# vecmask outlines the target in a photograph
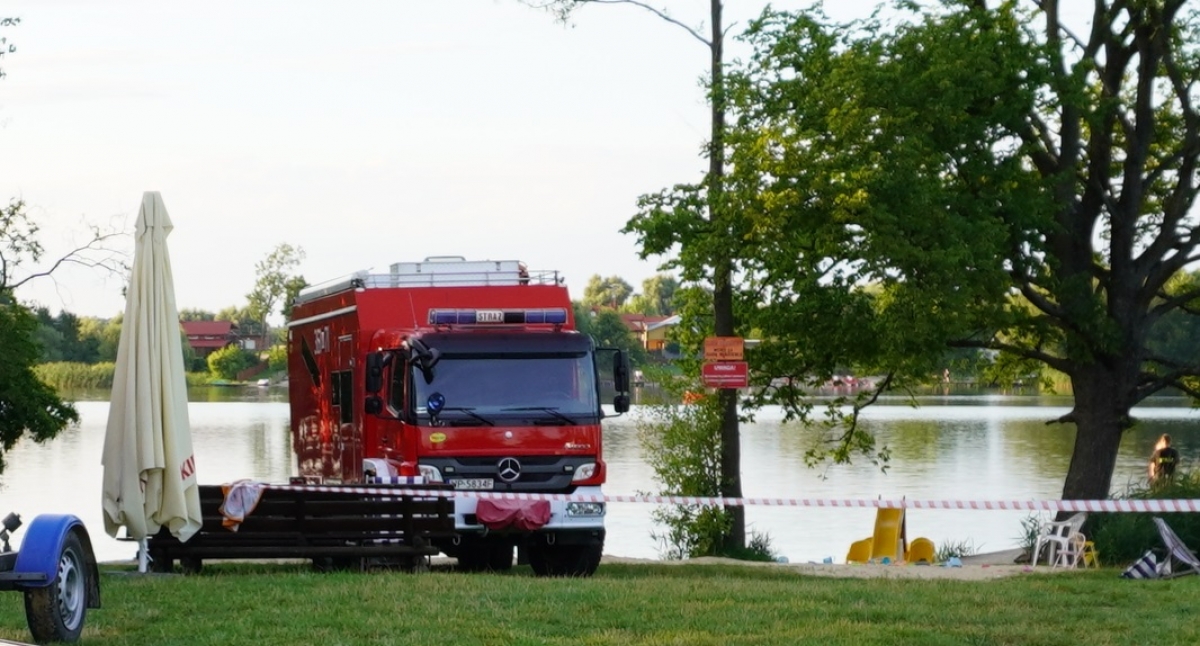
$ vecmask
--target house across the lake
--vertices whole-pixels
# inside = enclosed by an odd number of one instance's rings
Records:
[[[204,359],[214,352],[227,346],[240,344],[240,338],[237,332],[237,325],[230,321],[186,321],[179,323],[187,336],[187,341],[197,358]]]
[[[677,315],[665,316],[656,316],[637,314],[621,314],[622,319],[626,326],[639,340],[644,349],[651,354],[664,355],[667,342],[667,333],[672,326],[679,324],[681,318]]]

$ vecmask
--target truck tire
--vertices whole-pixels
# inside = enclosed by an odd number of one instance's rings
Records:
[[[603,545],[556,545],[538,545],[529,549],[529,562],[535,574],[540,577],[589,577],[594,574],[600,563]]]
[[[26,589],[24,594],[27,621],[34,640],[39,643],[56,641],[73,642],[78,640],[82,630],[88,604],[88,592],[86,562],[83,547],[74,531],[67,533],[60,551],[55,576],[48,586]]]

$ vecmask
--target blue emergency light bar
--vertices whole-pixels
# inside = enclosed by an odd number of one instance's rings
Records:
[[[568,322],[565,308],[543,308],[541,309],[431,309],[429,313],[429,325],[435,325],[549,324],[564,325]]]

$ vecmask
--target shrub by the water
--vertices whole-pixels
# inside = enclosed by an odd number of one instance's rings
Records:
[[[91,364],[72,362],[53,362],[37,365],[34,370],[40,380],[59,391],[64,391],[88,389],[102,389],[111,388],[115,371],[115,364],[110,362]]]
[[[219,378],[230,380],[235,379],[239,372],[255,364],[258,360],[257,356],[235,345],[231,345],[214,352],[208,356],[207,363],[210,371]]]
[[[1192,513],[1091,513],[1083,531],[1093,540],[1101,562],[1107,565],[1127,565],[1143,555],[1147,550],[1154,549],[1161,557],[1165,551],[1162,540],[1152,519],[1156,516],[1163,518],[1185,544],[1194,550],[1200,548],[1200,514]],[[1133,500],[1174,499],[1200,499],[1200,471],[1180,471],[1169,481],[1152,486],[1142,483],[1130,484],[1125,494],[1116,498]]]

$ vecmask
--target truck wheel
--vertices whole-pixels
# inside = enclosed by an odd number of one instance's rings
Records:
[[[513,560],[514,544],[507,540],[495,540],[490,543],[488,553],[488,566],[490,570],[497,572],[505,572],[511,570],[513,566]]]
[[[529,550],[529,562],[536,575],[542,577],[590,577],[596,570],[600,562],[603,545],[539,545]]]
[[[509,539],[491,537],[485,538],[464,539],[457,551],[458,571],[467,572],[504,572],[512,569],[514,543]]]
[[[87,575],[83,548],[76,532],[69,532],[65,538],[59,556],[55,577],[48,586],[25,589],[25,606],[28,625],[35,641],[41,643],[55,641],[76,642],[81,634],[87,607]]]
[[[457,571],[464,572],[483,572],[489,569],[490,552],[487,544],[481,541],[472,541],[469,545],[465,542],[458,547],[457,560]]]

